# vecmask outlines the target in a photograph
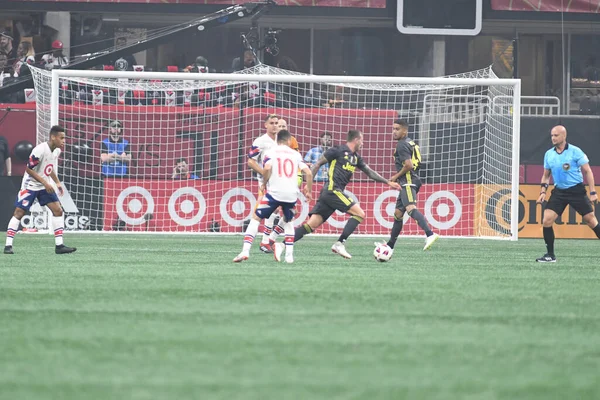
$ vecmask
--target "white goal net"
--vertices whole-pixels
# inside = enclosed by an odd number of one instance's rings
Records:
[[[335,77],[306,75],[261,65],[233,74],[207,74],[60,70],[48,71],[32,68],[37,98],[38,142],[45,141],[50,127],[56,123],[66,128],[67,144],[59,171],[79,214],[65,229],[140,232],[242,232],[255,204],[258,185],[246,163],[253,140],[265,133],[265,118],[272,113],[283,119],[299,143],[299,150],[308,162],[315,162],[326,146],[343,144],[350,128],[364,132],[364,147],[360,153],[370,167],[388,179],[396,172],[392,156],[396,143],[392,137],[392,121],[403,118],[409,125],[409,136],[420,145],[422,157],[420,175],[424,184],[418,195],[418,205],[434,230],[444,236],[502,238],[518,238],[518,170],[520,95],[520,81],[498,79],[489,68],[452,77],[428,78]],[[397,192],[357,171],[347,189],[349,196],[358,200],[368,216],[358,229],[357,234],[389,235]],[[337,212],[316,233],[339,233],[348,218]],[[315,201],[297,205],[296,224],[303,223]],[[406,223],[403,235],[422,234],[415,222]],[[317,176],[314,198],[327,179],[324,169]]]

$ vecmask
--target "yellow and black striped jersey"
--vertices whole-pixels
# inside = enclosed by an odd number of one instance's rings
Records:
[[[323,153],[329,164],[329,168],[327,190],[332,191],[334,190],[343,191],[350,180],[356,168],[363,170],[367,165],[359,154],[350,150],[348,146],[345,144],[330,148]]]
[[[413,165],[413,169],[407,172],[404,176],[400,177],[398,181],[401,185],[408,184],[420,185],[420,179],[418,172],[421,166],[421,153],[418,144],[412,139],[407,138],[398,141],[394,154],[394,158],[396,170],[397,173],[402,169],[406,160],[410,159]]]

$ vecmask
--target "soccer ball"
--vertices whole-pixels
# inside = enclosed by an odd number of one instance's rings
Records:
[[[377,244],[374,250],[373,255],[376,260],[380,262],[386,262],[390,260],[392,256],[393,253],[393,249],[389,247],[386,243],[380,243],[378,244]]]

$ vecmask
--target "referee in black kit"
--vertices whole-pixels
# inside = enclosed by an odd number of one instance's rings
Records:
[[[594,212],[592,204],[598,202],[593,173],[589,165],[589,160],[585,153],[578,147],[566,142],[567,131],[563,125],[557,125],[551,131],[551,139],[554,147],[547,151],[544,157],[544,171],[541,183],[541,192],[537,202],[543,204],[551,175],[552,175],[555,187],[544,211],[543,218],[543,235],[547,250],[546,254],[535,261],[540,262],[556,262],[554,247],[555,236],[552,225],[555,221],[564,211],[568,204],[583,216],[583,221],[591,228],[600,240],[600,226]],[[589,199],[583,181],[583,174],[589,186],[590,194]]]

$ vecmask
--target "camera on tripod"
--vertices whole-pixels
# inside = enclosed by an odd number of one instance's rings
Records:
[[[279,29],[275,29],[269,28],[265,34],[263,42],[263,47],[266,52],[274,56],[278,55],[280,50],[277,44],[278,40],[278,36],[282,31]]]

